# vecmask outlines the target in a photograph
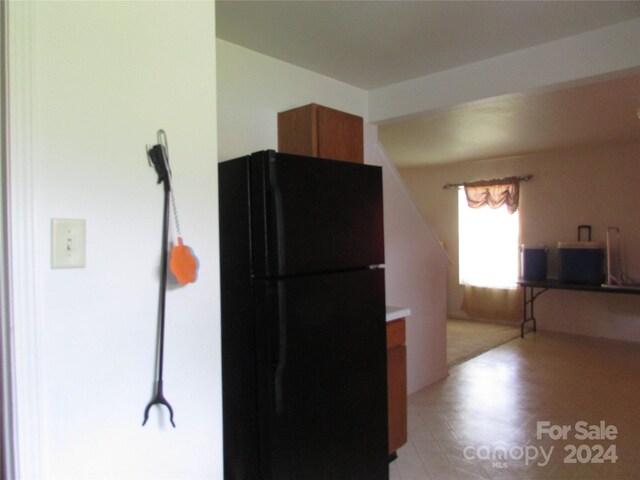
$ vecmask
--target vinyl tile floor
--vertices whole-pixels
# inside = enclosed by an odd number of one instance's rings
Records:
[[[454,319],[447,319],[447,362],[449,367],[467,360],[498,346],[519,336],[520,332],[519,326],[470,320]]]
[[[640,401],[640,344],[539,331],[511,341],[451,368],[449,376],[409,396],[409,442],[398,450],[398,458],[390,464],[390,479],[395,480],[527,479],[640,479],[640,416],[637,411]]]

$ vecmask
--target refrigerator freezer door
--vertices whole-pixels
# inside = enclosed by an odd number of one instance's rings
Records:
[[[258,276],[286,276],[299,274],[343,270],[384,263],[383,205],[382,198],[382,172],[380,167],[289,155],[267,151],[254,154],[251,159],[252,246],[254,274]]]
[[[264,298],[263,318],[257,318],[258,338],[270,340],[258,342],[258,376],[263,387],[259,393],[259,404],[261,455],[260,480],[349,480],[353,479],[388,480],[388,452],[384,274],[381,269],[323,275],[256,281],[256,289]]]

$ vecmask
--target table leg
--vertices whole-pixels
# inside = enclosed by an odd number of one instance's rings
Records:
[[[549,289],[545,288],[536,293],[534,290],[534,287],[528,287],[522,284],[523,290],[523,319],[521,323],[521,338],[524,338],[524,327],[526,323],[532,321],[533,323],[533,332],[537,332],[537,327],[535,315],[534,310],[534,303],[536,298],[541,294]]]
[[[528,294],[528,290],[526,286],[523,286],[523,318],[521,324],[521,338],[524,338],[524,328],[525,324],[529,321],[528,314],[529,305]]]

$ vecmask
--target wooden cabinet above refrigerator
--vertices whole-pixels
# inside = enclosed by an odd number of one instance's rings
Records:
[[[363,118],[358,116],[312,103],[308,105],[278,113],[278,152],[283,153],[296,154],[357,163],[364,163],[363,147]]]

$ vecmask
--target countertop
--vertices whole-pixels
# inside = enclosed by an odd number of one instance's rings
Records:
[[[402,307],[387,305],[386,308],[386,321],[388,322],[397,319],[406,317],[411,315],[411,310],[406,307]]]

